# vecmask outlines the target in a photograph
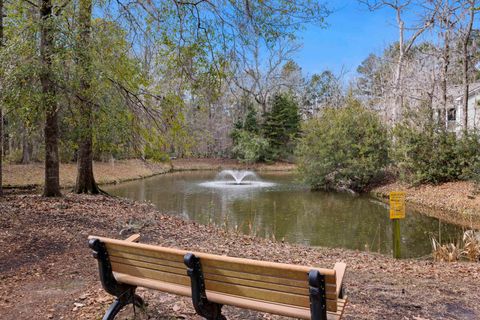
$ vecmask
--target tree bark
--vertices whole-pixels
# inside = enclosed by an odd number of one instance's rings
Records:
[[[22,155],[21,164],[29,164],[31,161],[31,157],[33,149],[33,145],[32,144],[29,140],[29,136],[26,129],[24,127],[24,131],[22,135]]]
[[[463,128],[466,132],[468,129],[468,110],[469,88],[469,81],[468,76],[469,64],[468,47],[472,31],[475,14],[475,0],[469,1],[470,5],[469,9],[470,11],[468,24],[465,30],[465,33],[463,38],[462,49],[463,79],[463,101],[462,99],[463,107]]]
[[[0,196],[4,195],[3,194],[3,147],[4,143],[3,124],[3,100],[1,96],[1,89],[0,91]],[[0,50],[2,50],[3,46],[3,27],[4,5],[4,1],[0,0]]]
[[[41,66],[40,79],[42,90],[42,94],[41,101],[46,114],[44,133],[45,137],[45,182],[43,195],[46,197],[56,197],[61,196],[59,178],[58,136],[59,132],[58,123],[58,111],[56,97],[56,91],[53,79],[52,62],[54,30],[52,23],[53,14],[52,13],[52,0],[41,0],[40,7],[41,31],[40,38],[40,54]]]
[[[80,145],[78,153],[77,168],[77,177],[75,189],[75,193],[86,193],[99,194],[99,189],[95,181],[93,170],[93,149],[92,136],[93,108],[90,100],[91,74],[91,60],[90,56],[91,30],[92,0],[79,0],[78,34],[77,53],[77,59],[78,73],[80,76],[80,95],[79,104],[81,112],[80,117]]]
[[[449,21],[446,29],[444,37],[444,43],[442,59],[442,77],[441,81],[442,99],[442,108],[440,108],[439,119],[439,125],[443,127],[443,128],[447,128],[448,123],[447,118],[448,101],[447,94],[447,84],[448,72],[450,61],[450,29],[451,27]]]

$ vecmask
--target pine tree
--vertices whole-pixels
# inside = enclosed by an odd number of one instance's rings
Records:
[[[264,117],[265,121],[263,127],[264,135],[269,141],[272,148],[273,157],[276,158],[290,154],[293,152],[293,143],[297,137],[299,132],[300,121],[299,108],[297,103],[291,95],[284,93],[275,95],[273,99],[271,111],[265,114]]]

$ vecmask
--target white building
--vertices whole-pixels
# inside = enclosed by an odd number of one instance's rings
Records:
[[[464,129],[463,126],[463,86],[453,86],[448,89],[447,97],[449,105],[446,114],[446,121],[448,130],[459,133]],[[468,112],[468,129],[480,129],[480,82],[470,84],[469,89]]]

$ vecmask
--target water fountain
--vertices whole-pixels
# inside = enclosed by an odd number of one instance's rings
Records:
[[[213,188],[249,188],[268,187],[276,185],[270,182],[262,181],[255,172],[247,170],[222,170],[216,177],[215,181],[207,181],[200,184],[201,186]]]
[[[222,170],[217,176],[217,180],[222,179],[220,180],[225,180],[229,178],[233,178],[234,179],[233,183],[237,185],[251,183],[251,181],[247,180],[246,179],[244,183],[243,180],[248,177],[252,177],[255,181],[258,180],[258,176],[253,171],[243,170]]]

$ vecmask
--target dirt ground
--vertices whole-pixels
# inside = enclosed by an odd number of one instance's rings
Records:
[[[100,288],[96,263],[87,247],[87,236],[91,234],[122,238],[137,232],[141,233],[143,242],[184,249],[273,261],[329,267],[338,261],[346,262],[348,266],[345,281],[349,302],[346,308],[345,319],[480,319],[480,263],[437,263],[427,260],[405,260],[397,261],[382,255],[337,249],[317,248],[285,244],[224,231],[211,226],[205,226],[164,215],[151,206],[111,197],[65,194],[64,198],[46,199],[36,195],[11,191],[0,203],[0,319],[100,319],[113,299]],[[201,319],[195,315],[189,299],[142,289],[137,291],[148,303],[146,310],[139,313],[138,319]],[[224,312],[228,319],[280,319],[272,316],[225,306]],[[132,311],[130,307],[120,319],[131,319]]]

